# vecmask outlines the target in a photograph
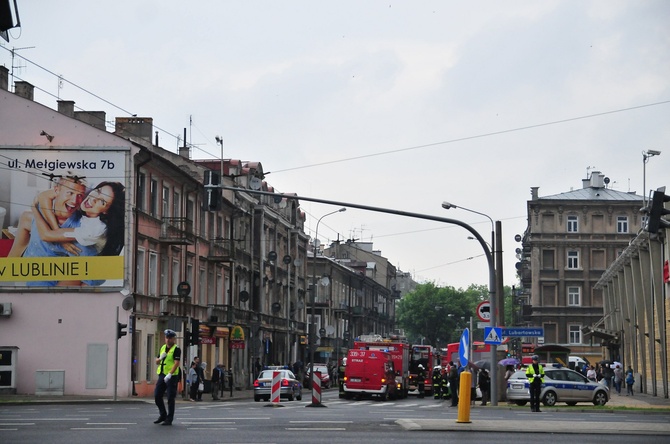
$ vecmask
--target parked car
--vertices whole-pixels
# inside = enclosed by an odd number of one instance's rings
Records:
[[[589,380],[580,373],[564,367],[545,367],[545,375],[540,396],[541,402],[546,406],[553,406],[558,402],[564,402],[569,405],[575,405],[579,402],[591,402],[595,405],[603,406],[609,401],[609,390],[607,386]],[[530,401],[529,383],[526,377],[525,369],[517,371],[509,378],[506,391],[507,399],[512,401],[521,406]]]
[[[280,374],[281,381],[280,394],[280,398],[286,398],[290,401],[296,400],[300,401],[302,398],[302,386],[291,370],[280,368],[282,369],[270,369],[262,370],[258,377],[254,382],[254,401],[258,402],[262,399],[268,402],[271,398],[272,390],[273,373],[277,370]]]
[[[314,372],[320,372],[321,378],[321,387],[326,388],[331,388],[331,381],[329,372],[327,364],[321,363],[314,363]],[[311,380],[310,367],[308,363],[305,370],[305,387],[311,387]]]

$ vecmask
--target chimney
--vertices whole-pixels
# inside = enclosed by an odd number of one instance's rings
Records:
[[[179,147],[179,155],[187,159],[190,159],[190,148],[187,144],[186,141],[187,131],[186,133],[186,128],[184,128],[184,145],[181,147]]]
[[[591,175],[590,182],[590,186],[594,188],[604,188],[604,174],[598,171],[593,171]]]
[[[74,106],[75,102],[74,101],[66,100],[59,100],[57,101],[58,107],[58,112],[69,117],[74,118]]]
[[[15,94],[26,99],[33,101],[34,99],[34,86],[28,82],[22,81],[15,81]]]
[[[75,111],[74,114],[74,118],[80,121],[90,125],[102,131],[106,131],[106,113],[103,111]]]
[[[537,200],[538,198],[538,193],[539,187],[531,187],[531,200]]]
[[[8,68],[4,66],[0,66],[0,88],[1,90],[8,91],[9,79],[9,70]]]
[[[139,143],[139,142],[144,141],[150,144],[152,143],[153,124],[153,119],[146,117],[138,117],[134,116],[129,118],[121,117],[116,117],[115,132],[118,136],[131,139]]]

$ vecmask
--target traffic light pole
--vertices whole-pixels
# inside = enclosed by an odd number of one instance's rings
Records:
[[[114,376],[114,383],[113,400],[117,402],[117,394],[118,372],[118,344],[119,340],[118,336],[119,322],[119,308],[117,305],[116,310],[116,315],[115,330],[117,333],[115,344],[115,353]]]

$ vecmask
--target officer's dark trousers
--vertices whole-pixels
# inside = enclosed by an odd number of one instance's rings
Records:
[[[159,375],[159,378],[155,388],[155,403],[159,410],[159,416],[169,422],[173,421],[175,409],[175,401],[180,375],[172,376],[168,383],[165,383],[164,379],[164,375]],[[166,410],[163,397],[167,392],[167,403],[168,409]]]
[[[536,412],[540,411],[540,403],[541,383],[538,378],[537,382],[530,383],[530,404],[532,412]]]

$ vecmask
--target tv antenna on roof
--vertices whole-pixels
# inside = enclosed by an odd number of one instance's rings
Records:
[[[595,169],[597,167],[593,166],[587,166],[586,169],[586,174],[587,172],[586,176],[587,180],[589,177],[589,172],[591,169]]]

